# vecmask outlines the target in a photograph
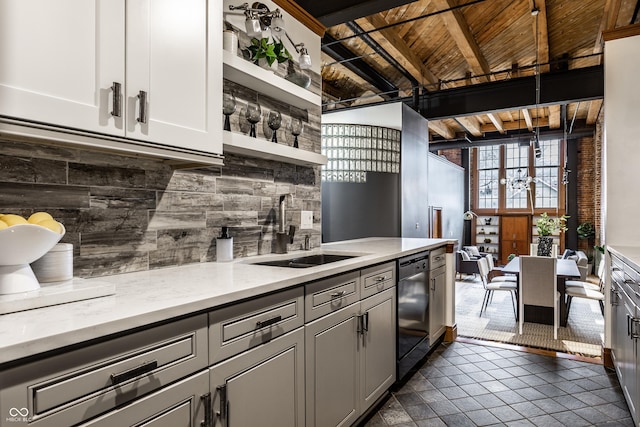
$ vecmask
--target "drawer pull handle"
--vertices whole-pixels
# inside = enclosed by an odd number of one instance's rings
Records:
[[[227,389],[227,385],[226,384],[216,387],[217,392],[219,393],[219,397],[220,401],[219,411],[216,411],[216,415],[220,420],[222,426],[227,427],[228,425],[228,410]]]
[[[346,291],[342,290],[344,291],[335,292],[330,294],[331,298],[339,298],[343,297],[346,293]]]
[[[387,279],[383,276],[378,276],[376,279],[377,282],[382,282],[386,280]]]
[[[440,261],[444,258],[441,256],[437,256],[433,259],[436,261]]]
[[[272,325],[281,321],[283,316],[279,315],[264,321],[257,321],[256,324],[256,329],[258,329]]]
[[[127,370],[120,373],[111,374],[111,380],[114,385],[121,383],[128,380],[148,373],[152,371],[158,367],[158,363],[156,359],[151,361],[148,361],[136,367]]]

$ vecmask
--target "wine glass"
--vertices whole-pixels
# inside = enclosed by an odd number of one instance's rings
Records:
[[[260,121],[262,114],[260,105],[256,102],[248,102],[246,111],[245,116],[247,120],[251,125],[249,136],[256,138],[256,124]]]
[[[267,121],[268,123],[268,127],[273,131],[271,141],[277,143],[277,131],[281,126],[282,119],[280,111],[271,110],[269,113]]]
[[[302,132],[303,128],[303,124],[301,119],[299,118],[293,118],[292,116],[290,126],[292,135],[294,135],[294,140],[293,147],[295,148],[299,148],[298,141],[298,137]]]
[[[235,96],[231,93],[224,93],[223,98],[223,114],[225,115],[224,126],[224,130],[231,131],[230,125],[230,121],[229,116],[233,114],[236,110],[236,101]]]

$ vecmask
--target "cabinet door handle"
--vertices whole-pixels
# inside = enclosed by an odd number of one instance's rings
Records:
[[[331,298],[339,298],[343,297],[346,293],[346,291],[342,290],[343,291],[335,292],[330,294]]]
[[[152,371],[157,368],[158,364],[157,360],[153,360],[151,361],[147,361],[138,366],[124,371],[119,373],[115,373],[111,374],[111,379],[113,385],[118,384],[128,380],[148,373]]]
[[[121,88],[121,83],[114,82],[110,89],[112,90],[112,99],[113,109],[110,114],[115,117],[122,117]]]
[[[429,279],[431,280],[431,290],[434,291],[436,290],[436,279],[434,278]]]
[[[387,279],[383,276],[378,276],[376,279],[377,282],[382,282],[386,280]]]
[[[228,411],[227,390],[227,384],[216,387],[216,389],[219,394],[220,401],[219,410],[215,413],[220,419],[222,426],[227,427],[228,425]]]
[[[147,122],[147,93],[148,92],[140,90],[139,93],[137,97],[139,100],[140,107],[139,111],[139,115],[137,119],[138,122],[144,124],[148,123]]]
[[[279,315],[264,321],[257,321],[256,324],[256,329],[258,329],[269,326],[281,321],[283,316]]]
[[[213,427],[212,422],[212,410],[213,410],[212,406],[211,393],[209,392],[201,396],[201,400],[203,401],[204,407],[204,419],[201,423],[201,427]]]
[[[368,332],[369,314],[370,313],[366,312],[362,315],[363,321],[363,327],[362,325],[363,333],[364,333]]]
[[[637,340],[640,336],[636,331],[639,320],[638,318],[631,317],[630,320],[631,326],[630,335],[632,339]]]

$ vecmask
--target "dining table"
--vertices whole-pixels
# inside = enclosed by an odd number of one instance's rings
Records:
[[[557,259],[556,269],[557,281],[557,289],[560,294],[559,305],[560,313],[560,326],[566,326],[567,308],[565,293],[565,280],[580,279],[580,272],[574,259]],[[515,257],[500,269],[504,274],[513,274],[519,276],[520,272],[520,257]]]

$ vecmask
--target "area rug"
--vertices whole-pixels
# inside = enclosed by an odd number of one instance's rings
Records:
[[[558,340],[553,340],[553,326],[528,322],[524,322],[523,335],[519,335],[518,324],[514,317],[510,292],[494,292],[493,300],[480,317],[480,310],[485,292],[480,279],[467,275],[463,280],[456,281],[456,317],[457,331],[459,336],[556,351],[590,357],[601,357],[601,352],[604,333],[604,321],[597,302],[578,298],[573,299],[567,326],[558,328]]]

